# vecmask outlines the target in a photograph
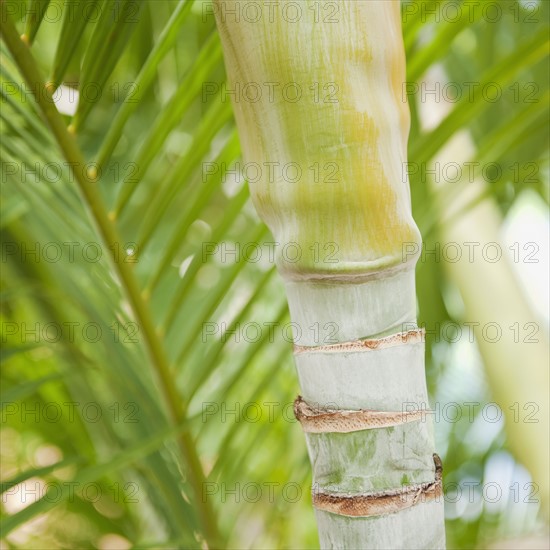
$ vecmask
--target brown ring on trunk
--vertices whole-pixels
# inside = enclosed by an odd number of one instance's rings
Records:
[[[316,346],[304,346],[294,345],[294,355],[306,353],[331,353],[354,352],[362,352],[383,349],[401,345],[412,344],[424,342],[425,330],[420,328],[404,332],[398,333],[376,339],[368,339]]]
[[[383,428],[395,426],[424,419],[431,411],[426,410],[408,411],[378,411],[365,409],[361,410],[316,410],[306,403],[300,395],[294,401],[294,413],[296,418],[301,424],[304,432],[313,433],[347,433],[369,429]]]
[[[383,491],[364,495],[357,495],[353,496],[314,492],[312,496],[313,505],[316,509],[340,515],[352,517],[368,517],[385,515],[398,512],[421,503],[432,501],[442,497],[442,464],[438,455],[434,453],[435,473],[435,480],[432,482],[407,486],[399,489]]]

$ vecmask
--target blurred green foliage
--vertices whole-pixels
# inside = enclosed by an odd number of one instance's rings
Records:
[[[74,3],[71,17],[65,2],[5,1],[19,32],[35,38],[31,50],[44,81],[63,82],[64,115],[86,160],[97,173],[96,191],[113,214],[121,239],[112,252],[132,268],[173,374],[173,384],[185,408],[186,422],[177,429],[192,435],[207,480],[202,497],[213,504],[222,535],[232,548],[310,548],[318,545],[309,492],[311,483],[305,444],[290,407],[297,391],[283,288],[268,257],[270,237],[250,206],[245,180],[238,174],[239,150],[229,97],[221,93],[225,81],[222,54],[208,2],[90,0]],[[145,340],[101,240],[54,137],[36,107],[30,88],[3,42],[1,54],[2,256],[2,525],[5,548],[197,547],[202,531],[189,462],[181,455],[155,368],[145,352]],[[456,131],[471,129],[479,159],[506,166],[539,167],[535,178],[517,177],[509,169],[491,176],[490,190],[505,214],[527,187],[547,201],[547,64],[548,2],[491,1],[499,8],[467,10],[463,2],[435,1],[403,3],[404,36],[407,51],[412,119],[409,160],[423,166]],[[436,422],[437,445],[445,465],[445,483],[484,482],[495,469],[506,474],[503,484],[529,484],[529,474],[508,454],[503,423],[486,424],[478,407],[472,422],[464,408],[461,420]],[[537,506],[509,497],[494,505],[478,497],[474,501],[446,499],[449,548],[484,547],[490,540],[531,534],[541,527]],[[453,345],[437,334],[428,334],[427,371],[431,397],[439,403],[493,400],[474,346]],[[461,321],[460,299],[439,262],[428,261],[418,264],[419,319],[428,326]],[[442,124],[423,130],[418,115],[423,74],[440,62],[462,95]],[[437,215],[425,172],[410,173],[414,212],[428,249],[438,240]],[[494,102],[483,97],[484,84],[497,82],[503,96]],[[260,261],[245,244],[262,242]],[[228,250],[225,260],[203,244]],[[471,101],[467,82],[480,83]],[[229,252],[237,246],[250,257]],[[45,18],[26,16],[28,9]]]

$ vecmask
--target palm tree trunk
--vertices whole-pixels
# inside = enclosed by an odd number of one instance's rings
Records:
[[[279,244],[277,264],[285,283],[296,338],[295,355],[302,396],[296,400],[295,411],[305,433],[313,470],[313,497],[322,548],[444,548],[444,535],[440,461],[434,453],[431,415],[427,414],[423,333],[416,328],[415,255],[403,262],[403,250],[420,250],[420,236],[411,214],[409,184],[403,176],[409,125],[408,106],[402,96],[405,66],[398,1],[278,2],[250,11],[243,2],[218,0],[214,7],[221,35],[229,81],[225,96],[233,100],[253,202]]]

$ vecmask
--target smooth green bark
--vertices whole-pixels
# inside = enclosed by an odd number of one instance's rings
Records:
[[[253,18],[241,12],[242,2],[218,0],[215,7],[245,163],[258,169],[250,183],[254,205],[280,245],[276,263],[285,281],[291,316],[300,336],[299,345],[308,348],[295,355],[302,393],[309,404],[321,411],[365,409],[395,413],[427,407],[423,342],[402,344],[378,350],[332,351],[322,348],[328,344],[401,333],[417,325],[414,277],[415,255],[403,261],[403,245],[420,245],[420,235],[411,213],[409,185],[404,171],[409,123],[408,105],[401,95],[405,64],[398,1],[341,1],[329,3],[338,9],[329,16],[318,12],[323,3],[307,0],[289,17],[292,2],[279,2],[279,8]],[[306,433],[315,491],[335,497],[366,497],[384,490],[390,492],[435,482],[432,418],[428,415],[420,421],[346,433]],[[362,518],[320,509],[316,511],[322,548],[444,548],[443,499],[423,501],[420,491],[417,504],[404,510],[392,509]]]

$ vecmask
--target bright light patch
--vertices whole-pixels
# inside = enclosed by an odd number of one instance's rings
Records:
[[[546,206],[540,197],[532,191],[524,191],[518,198],[508,213],[502,228],[503,236],[509,257],[531,306],[545,322],[549,324],[550,294],[548,282],[550,275],[550,263],[549,252],[550,248],[549,225],[549,218]]]
[[[181,262],[180,266],[179,267],[179,278],[183,278],[186,272],[190,265],[191,261],[192,261],[194,256],[192,255],[191,255]]]
[[[72,116],[75,114],[79,100],[79,93],[76,89],[64,85],[60,85],[53,94],[53,100],[58,111],[63,115]]]

